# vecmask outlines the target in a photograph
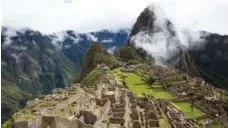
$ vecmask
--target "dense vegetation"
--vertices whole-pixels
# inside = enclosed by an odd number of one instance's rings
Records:
[[[84,59],[80,75],[80,79],[82,79],[87,75],[99,64],[106,64],[109,68],[113,69],[112,68],[118,67],[119,63],[118,62],[115,58],[114,56],[107,52],[104,48],[100,43],[96,42],[97,43],[92,43],[90,47],[88,49],[86,53],[86,55]]]
[[[82,86],[86,87],[90,87],[91,86],[96,85],[96,82],[100,82],[106,78],[103,77],[107,77],[104,71],[99,69],[100,68],[96,68],[92,70],[87,76],[83,78],[81,82]]]
[[[42,36],[39,32],[35,32],[28,30],[24,33],[20,33],[15,37],[11,39],[11,44],[9,45],[5,44],[5,36],[1,39],[2,47],[1,73],[2,83],[2,103],[1,101],[2,109],[2,122],[9,118],[12,114],[20,108],[24,107],[27,100],[32,99],[37,96],[41,94],[45,94],[50,93],[52,89],[66,87],[70,85],[71,81],[77,74],[78,70],[73,63],[53,46],[50,39],[45,36]]]
[[[131,46],[125,46],[119,49],[114,52],[114,56],[119,60],[127,62],[127,61],[132,60],[141,60],[141,58],[138,54],[135,48]]]
[[[228,48],[227,50],[228,44],[228,36],[223,36],[216,34],[207,33],[207,36],[201,38],[205,41],[201,49],[194,48],[190,50],[189,50],[191,57],[202,77],[209,82],[219,87],[228,89],[228,71],[226,68],[228,64]]]

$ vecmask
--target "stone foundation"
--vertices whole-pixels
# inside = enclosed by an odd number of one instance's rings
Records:
[[[113,124],[117,124],[124,125],[125,121],[123,118],[114,117],[110,117],[110,123]]]

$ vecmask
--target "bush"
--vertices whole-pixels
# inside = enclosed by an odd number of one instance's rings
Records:
[[[129,60],[126,65],[135,65],[139,63],[138,61],[134,60]]]
[[[110,64],[110,69],[112,70],[119,67],[119,63],[114,63]]]
[[[154,77],[150,76],[148,79],[148,84],[150,85],[154,83],[155,81]]]

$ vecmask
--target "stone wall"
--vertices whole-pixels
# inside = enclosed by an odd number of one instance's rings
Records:
[[[113,94],[109,94],[105,93],[102,94],[102,99],[107,98],[108,98],[111,103],[116,103],[116,97],[114,92],[112,91],[110,91],[110,93],[113,92]]]
[[[29,128],[28,125],[28,121],[27,120],[25,121],[21,121],[15,122],[13,128]]]
[[[100,99],[96,98],[95,101],[96,101],[96,105],[99,106],[104,106],[107,101],[108,103],[108,99],[107,98],[103,99]]]
[[[56,119],[57,125],[56,123],[57,127],[58,128],[93,128],[93,126],[89,124],[85,124],[82,122],[78,120],[70,120],[62,118],[58,118]]]
[[[134,128],[141,128],[141,125],[139,121],[133,121],[133,125],[132,123],[133,127]]]
[[[92,124],[93,125],[97,120],[97,116],[92,113],[93,112],[85,111],[81,110],[79,113],[79,117],[78,115],[79,119],[81,116],[84,116],[84,123],[87,124]]]
[[[42,127],[46,127],[50,126],[52,128],[56,128],[56,125],[55,116],[43,116],[42,119]]]
[[[123,118],[125,113],[123,112],[116,112],[112,113],[112,116],[115,117],[119,117]]]
[[[119,124],[124,125],[125,120],[123,118],[115,117],[110,117],[110,123],[113,124]]]
[[[139,114],[137,110],[132,110],[131,118],[134,120],[138,120],[139,118]]]

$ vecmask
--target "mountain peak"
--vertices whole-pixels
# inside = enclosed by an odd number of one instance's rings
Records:
[[[148,7],[144,10],[148,9],[146,10],[149,10],[152,14],[153,12],[156,17],[157,18],[161,18],[166,19],[167,17],[165,13],[159,4],[153,3],[153,4],[146,6]]]
[[[91,44],[89,48],[88,48],[85,56],[84,59],[82,66],[82,69],[80,75],[80,79],[82,79],[91,71],[99,64],[105,63],[108,67],[112,68],[116,66],[117,64],[118,66],[118,64],[115,58],[107,51],[105,49],[102,45],[102,44],[98,42],[95,42]]]
[[[140,15],[134,25],[130,35],[129,38],[128,44],[130,45],[134,45],[136,48],[140,48],[147,52],[147,54],[153,57],[157,65],[163,65],[161,66],[167,65],[167,61],[174,56],[179,53],[180,49],[180,41],[174,26],[171,21],[167,18],[164,12],[158,4],[154,4],[150,5],[146,8],[144,10]]]

